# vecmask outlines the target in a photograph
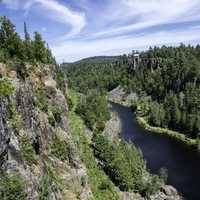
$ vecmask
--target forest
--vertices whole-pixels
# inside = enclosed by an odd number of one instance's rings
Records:
[[[140,52],[140,61],[135,69],[131,68],[130,59],[133,58],[134,54],[120,56],[117,61],[115,60],[105,63],[87,63],[81,62],[63,67],[66,72],[68,78],[69,86],[80,92],[87,93],[88,90],[93,89],[97,89],[102,95],[120,85],[124,87],[129,92],[135,92],[140,98],[139,102],[142,116],[146,117],[149,123],[154,126],[166,128],[180,132],[188,137],[198,139],[200,132],[200,45],[194,46],[187,46],[181,44],[177,47],[168,47],[166,46],[150,48],[148,51]],[[133,105],[137,103],[134,101]]]

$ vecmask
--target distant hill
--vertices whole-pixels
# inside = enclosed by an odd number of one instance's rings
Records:
[[[69,63],[65,63],[61,64],[62,68],[64,68],[79,64],[105,64],[115,62],[119,60],[120,56],[94,56],[96,57],[91,57],[85,58],[75,62]]]

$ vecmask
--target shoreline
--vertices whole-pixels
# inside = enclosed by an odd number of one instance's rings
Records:
[[[188,146],[189,147],[196,148],[198,151],[198,144],[197,140],[186,137],[185,135],[176,131],[171,130],[166,128],[156,127],[154,127],[148,124],[144,117],[140,117],[135,115],[137,121],[139,125],[147,131],[153,134],[157,134],[164,135],[170,138],[175,139],[175,140],[184,144]],[[128,101],[117,100],[109,99],[110,102],[117,103],[124,106],[130,107],[131,105],[132,104]],[[133,114],[134,116],[134,111]]]
[[[185,135],[175,131],[164,128],[158,127],[154,127],[148,124],[146,120],[142,117],[140,117],[136,116],[136,119],[140,126],[146,130],[146,131],[157,134],[164,135],[168,136],[169,137],[190,147],[197,148],[197,141],[194,139],[187,138]]]

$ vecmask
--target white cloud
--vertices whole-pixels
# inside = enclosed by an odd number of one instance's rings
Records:
[[[122,53],[123,50],[127,51],[133,48],[143,48],[152,45],[166,44],[170,43],[173,44],[183,42],[187,42],[196,40],[200,40],[200,31],[198,22],[200,19],[200,0],[110,0],[102,1],[90,0],[82,0],[70,1],[71,8],[59,2],[61,0],[3,0],[3,2],[9,9],[20,9],[27,12],[36,9],[40,11],[42,17],[47,17],[46,16],[57,22],[64,24],[65,27],[71,26],[71,31],[64,35],[58,35],[57,38],[53,38],[49,43],[52,44],[54,53],[60,62],[63,58],[67,61],[76,60],[80,58],[97,55]],[[153,32],[143,35],[136,35],[136,33],[141,33],[152,26],[156,26],[156,28],[151,30]],[[183,30],[182,22],[195,22],[193,28],[189,29],[188,27],[190,23],[184,25],[185,30]],[[176,23],[177,27],[172,31],[167,29],[169,24],[173,24]],[[71,10],[74,7],[79,8],[85,12]],[[72,41],[70,36],[74,36]],[[45,34],[49,34],[47,30]],[[43,27],[47,25],[40,25]]]
[[[199,0],[141,0],[120,0],[116,5],[116,1],[112,0],[109,12],[112,14],[108,15],[113,22],[118,21],[123,21],[127,20],[134,21],[134,23],[129,23],[129,24],[112,28],[108,28],[102,31],[92,34],[95,36],[103,36],[110,35],[118,33],[118,34],[125,33],[128,31],[139,30],[143,28],[147,28],[152,26],[165,24],[179,22],[191,21],[200,19],[200,4]]]
[[[122,36],[108,39],[95,40],[89,41],[70,41],[66,42],[61,45],[56,46],[52,46],[53,52],[57,59],[62,62],[63,57],[66,62],[74,61],[86,57],[100,55],[106,55],[119,54],[123,52],[123,51],[128,53],[131,49],[139,49],[147,47],[156,45],[169,44],[175,44],[183,42],[188,42],[200,40],[200,29],[197,28],[193,29],[192,27],[189,29],[180,31],[160,32],[148,34],[143,34],[135,36],[130,36],[126,37]]]
[[[72,27],[70,32],[66,35],[70,36],[78,34],[84,27],[86,24],[85,14],[81,12],[77,12],[73,11],[66,6],[62,4],[55,0],[3,0],[3,4],[5,4],[8,8],[17,10],[21,9],[27,11],[29,11],[33,6],[37,7],[37,9],[41,11],[41,15],[46,16],[47,16],[53,20],[62,23],[66,25],[70,25]]]

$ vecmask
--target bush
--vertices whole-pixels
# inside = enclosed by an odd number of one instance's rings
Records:
[[[57,64],[56,69],[56,78],[57,86],[60,90],[64,92],[65,90],[65,78],[64,74],[61,70],[61,69]]]
[[[48,112],[48,100],[47,95],[45,89],[41,88],[36,91],[36,96],[37,98],[36,103],[39,109],[45,112]]]
[[[1,172],[0,175],[0,199],[3,200],[26,200],[27,198],[27,194],[25,191],[25,184],[21,177],[17,174],[9,174],[9,175],[5,173]]]
[[[49,182],[50,180],[48,174],[45,174],[42,178],[40,182],[39,193],[39,200],[49,200],[50,193]]]
[[[121,190],[126,191],[132,190],[133,191],[140,192],[140,190],[143,184],[143,177],[146,171],[146,168],[141,154],[134,146],[122,141],[118,144],[120,145],[113,144],[106,138],[102,135],[100,134],[96,134],[93,139],[94,143],[94,152],[98,159],[100,159],[103,163],[104,168],[106,172],[111,178],[114,182]]]
[[[52,150],[52,154],[58,158],[59,159],[63,161],[67,160],[68,156],[68,151],[69,153],[68,147],[65,141],[60,138],[58,137],[60,136],[55,135],[53,138]]]
[[[55,127],[56,122],[54,116],[51,114],[49,114],[48,117],[49,124],[54,127]]]
[[[103,130],[105,126],[105,122],[110,119],[110,115],[107,102],[105,97],[100,95],[97,91],[91,90],[86,96],[82,97],[82,98],[76,110],[76,111],[83,119],[88,127],[89,128],[92,130],[101,131]]]
[[[19,115],[16,109],[16,106],[14,105],[10,105],[9,109],[11,117],[10,115],[10,121],[12,125],[16,132],[18,132],[21,126],[22,122],[22,118],[20,114]]]
[[[62,118],[61,119],[62,112],[59,107],[54,105],[55,106],[50,106],[49,109],[50,112],[52,112],[54,118],[57,123],[60,123]]]
[[[20,143],[22,154],[23,157],[28,164],[29,165],[33,165],[31,164],[36,163],[36,154],[34,149],[31,143],[29,138],[28,137],[24,135],[25,136],[22,136]]]
[[[12,95],[14,92],[14,88],[8,80],[4,79],[0,79],[0,96],[2,96],[6,97]]]

